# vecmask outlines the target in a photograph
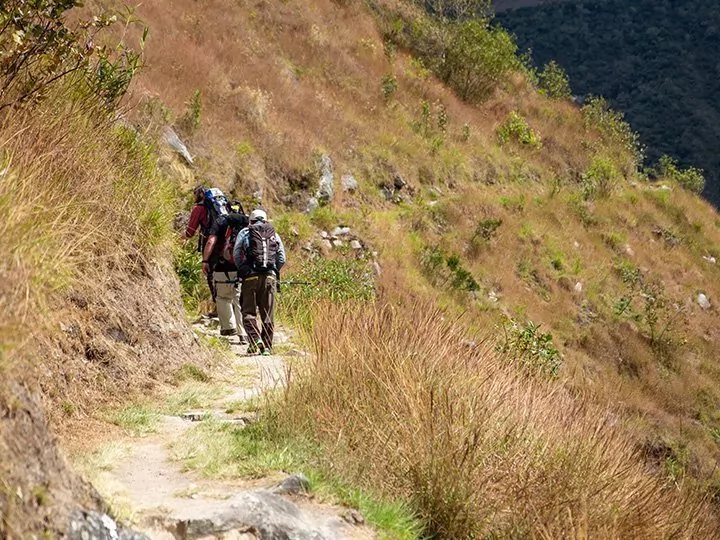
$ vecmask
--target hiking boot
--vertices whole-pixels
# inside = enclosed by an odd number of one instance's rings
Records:
[[[246,336],[241,334],[240,336],[239,334],[239,344],[242,345],[248,345],[248,341]]]
[[[237,334],[237,333],[236,329],[232,328],[230,329],[221,329],[220,331],[220,335],[223,336],[232,336]]]
[[[271,349],[266,348],[261,352],[262,356],[271,356],[272,352]]]
[[[264,351],[264,346],[262,342],[258,341],[258,342],[254,344],[250,344],[247,349],[247,353],[251,355],[255,355]]]

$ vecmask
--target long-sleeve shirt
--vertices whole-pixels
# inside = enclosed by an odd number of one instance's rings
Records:
[[[189,220],[184,236],[189,239],[195,235],[200,226],[202,232],[209,226],[209,220],[206,207],[200,204],[193,205]]]
[[[242,265],[249,265],[249,263],[246,259],[246,254],[249,247],[249,236],[250,232],[248,226],[239,232],[236,239],[233,251],[234,260],[239,269]],[[278,245],[275,263],[275,267],[276,273],[280,271],[286,261],[286,255],[283,243],[279,235],[275,232],[275,239]]]

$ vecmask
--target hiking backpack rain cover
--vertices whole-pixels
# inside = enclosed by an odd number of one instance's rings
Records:
[[[275,270],[275,263],[279,247],[277,242],[275,230],[272,224],[263,221],[254,223],[249,226],[249,244],[247,252],[248,261],[254,270],[259,271],[268,271]]]

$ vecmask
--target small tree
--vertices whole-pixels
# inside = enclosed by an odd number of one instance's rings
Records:
[[[516,55],[517,47],[511,36],[502,28],[490,27],[488,19],[473,19],[452,26],[444,59],[440,68],[441,78],[455,89],[465,101],[480,102],[486,100],[511,71],[519,67],[519,61]]]
[[[660,175],[664,176],[670,180],[675,182],[683,188],[697,194],[701,194],[705,186],[705,179],[702,170],[693,167],[689,167],[685,169],[681,169],[678,165],[677,161],[666,155],[664,155],[659,159],[657,168]]]
[[[571,89],[568,76],[564,70],[553,60],[546,64],[543,69],[538,75],[538,86],[541,92],[551,98],[556,99],[569,99],[571,96]]]

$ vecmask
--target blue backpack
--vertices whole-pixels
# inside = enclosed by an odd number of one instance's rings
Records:
[[[217,188],[208,188],[205,192],[204,204],[208,211],[209,225],[213,223],[218,217],[228,215],[229,213],[229,203],[227,198],[221,190]]]

